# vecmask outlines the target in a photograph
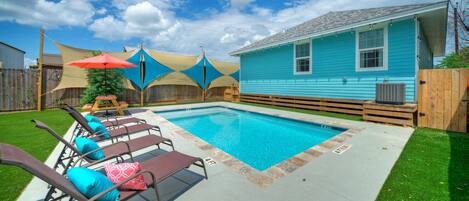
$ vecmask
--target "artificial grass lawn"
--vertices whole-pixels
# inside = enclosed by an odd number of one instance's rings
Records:
[[[393,168],[379,195],[377,200],[469,200],[469,150],[469,134],[465,134],[432,129],[418,128],[409,140],[399,159]],[[60,110],[49,110],[42,112],[25,112],[6,114],[0,114],[0,143],[6,143],[15,145],[26,151],[42,161],[46,159],[57,143],[50,135],[34,127],[30,120],[37,119],[46,123],[60,134],[64,134],[73,121],[70,117]],[[18,168],[0,166],[0,200],[15,200],[33,176]],[[325,116],[358,121],[362,120],[360,116],[333,113],[273,106],[260,104],[239,103],[243,104]]]
[[[34,124],[29,120],[36,119],[45,123],[60,134],[64,134],[73,122],[72,118],[64,112],[60,110],[47,110],[42,112],[24,112],[1,114],[0,112],[0,143],[5,143],[14,145],[29,153],[41,161],[45,161],[58,142],[57,140],[44,131],[34,127]],[[0,165],[0,176],[1,180],[0,185],[0,200],[15,200],[33,177],[30,174],[19,168],[8,166]]]
[[[295,112],[310,114],[324,116],[336,118],[351,120],[358,121],[362,121],[362,116],[336,113],[319,111],[303,109],[285,107],[277,106],[262,104],[240,102],[237,104],[252,105],[252,106],[265,107],[275,109],[290,111]]]
[[[382,188],[377,200],[381,201],[394,200],[424,200],[429,201],[433,200],[437,201],[454,200],[469,200],[469,134],[423,128],[417,128],[408,142]]]

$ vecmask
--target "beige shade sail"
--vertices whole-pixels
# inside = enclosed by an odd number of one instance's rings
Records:
[[[212,81],[209,86],[208,89],[218,87],[223,87],[234,86],[238,87],[239,83],[237,80],[230,76],[226,75],[219,77]]]
[[[191,78],[184,74],[180,72],[175,71],[165,75],[149,84],[148,88],[159,85],[187,85],[194,86],[198,87],[198,84],[191,79]]]
[[[225,62],[214,59],[211,59],[207,58],[210,63],[221,73],[225,75],[229,75],[233,73],[234,73],[240,69],[240,65],[237,63]]]
[[[170,53],[157,51],[145,49],[150,56],[162,64],[170,68],[175,71],[180,71],[185,70],[193,66],[197,63],[198,57],[199,56],[181,55]]]
[[[86,69],[84,69],[72,66],[66,65],[66,63],[77,60],[83,59],[94,56],[93,54],[93,50],[81,49],[68,46],[55,42],[56,45],[60,51],[62,56],[63,64],[63,69],[62,76],[60,82],[57,87],[52,90],[53,91],[61,89],[72,88],[87,88],[87,73]],[[118,58],[122,59],[126,59],[130,57],[134,52],[106,52]],[[124,88],[135,90],[131,85],[129,80],[125,79],[124,84]]]

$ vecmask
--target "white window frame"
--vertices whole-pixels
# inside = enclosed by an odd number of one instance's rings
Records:
[[[312,41],[311,39],[307,39],[307,40],[298,41],[293,44],[293,74],[296,75],[305,75],[312,74]],[[296,58],[296,47],[297,45],[306,44],[304,43],[309,43],[309,49],[310,53],[308,57],[304,57]],[[297,59],[306,59],[304,58],[309,58],[309,71],[299,72],[297,70]]]
[[[356,30],[356,34],[355,32],[356,38],[356,44],[355,42],[356,50],[355,52],[356,56],[356,60],[355,71],[357,72],[378,71],[384,71],[388,70],[388,27],[386,23],[385,25],[377,26],[372,29],[370,30],[380,29],[383,29],[383,37],[384,42],[383,51],[383,65],[384,66],[380,67],[362,68],[360,65],[360,51],[379,49],[380,48],[374,48],[360,49],[359,46],[359,34],[362,32],[371,31],[369,30],[371,29],[362,29]]]

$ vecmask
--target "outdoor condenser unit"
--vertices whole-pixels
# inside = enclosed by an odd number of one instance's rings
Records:
[[[378,103],[391,104],[399,104],[401,105],[405,103],[405,84],[403,83],[395,83],[397,84],[391,83],[377,83],[376,86],[376,100],[374,100]]]

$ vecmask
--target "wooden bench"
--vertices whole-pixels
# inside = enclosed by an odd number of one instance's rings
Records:
[[[407,127],[415,127],[417,119],[417,104],[407,103],[403,105],[396,105],[382,104],[376,103],[372,101],[368,101],[363,104],[364,108],[363,119],[366,121],[396,125]]]

